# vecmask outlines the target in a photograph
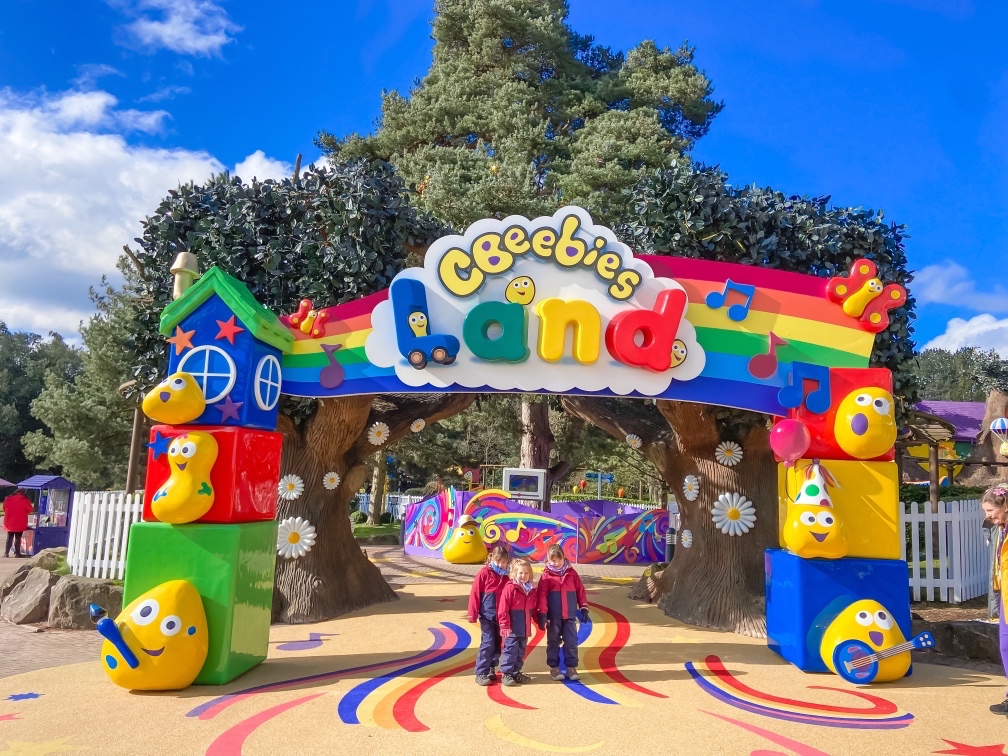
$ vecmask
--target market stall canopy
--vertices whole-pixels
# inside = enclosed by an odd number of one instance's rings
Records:
[[[50,475],[35,475],[18,483],[17,486],[23,489],[57,489],[74,488],[74,484],[62,477]]]
[[[0,487],[10,487],[15,486],[15,484],[2,478],[0,478]]]
[[[930,416],[952,425],[954,429],[953,435],[949,439],[941,438],[935,440],[949,440],[961,442],[975,443],[983,428],[986,406],[984,402],[932,401],[922,401],[915,404],[915,409]]]

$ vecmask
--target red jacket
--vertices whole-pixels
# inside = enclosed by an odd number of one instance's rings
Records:
[[[500,594],[509,579],[506,575],[501,575],[494,571],[490,566],[486,565],[477,574],[471,589],[468,605],[468,617],[470,622],[476,622],[480,618],[496,623]]]
[[[538,599],[537,589],[533,588],[527,595],[524,588],[513,580],[508,582],[502,590],[497,612],[497,616],[502,636],[528,637],[532,635]]]
[[[3,521],[4,529],[9,532],[21,532],[28,529],[28,515],[35,509],[32,501],[22,493],[16,492],[5,499],[3,503],[4,516]]]
[[[543,571],[538,586],[538,605],[537,610],[539,614],[546,614],[551,621],[577,618],[579,609],[587,608],[587,597],[582,581],[574,568],[568,565],[562,575],[555,573],[548,565]]]

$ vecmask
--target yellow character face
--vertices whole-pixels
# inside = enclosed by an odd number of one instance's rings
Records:
[[[210,480],[210,475],[218,454],[218,445],[213,436],[208,433],[194,431],[179,436],[172,441],[167,452],[170,471],[169,478],[153,496],[151,505],[154,516],[162,522],[177,524],[191,522],[205,515],[214,503],[214,490]]]
[[[193,377],[189,373],[178,372],[169,376],[145,396],[142,403],[142,409],[147,416],[157,422],[172,424],[181,424],[191,422],[203,414],[206,406],[205,396]]]
[[[101,658],[104,671],[116,685],[133,690],[179,690],[192,684],[205,662],[208,650],[208,633],[206,617],[201,597],[192,584],[183,580],[173,580],[162,584],[143,594],[129,604],[115,620],[123,642],[140,663],[134,670],[114,643],[106,639],[102,646]]]
[[[802,558],[840,559],[848,554],[848,545],[842,521],[833,509],[815,504],[790,504],[783,530],[783,539],[788,550]]]
[[[478,564],[484,562],[488,553],[475,521],[467,524],[456,527],[443,549],[443,558],[451,564]]]
[[[408,320],[409,326],[416,337],[428,336],[428,323],[427,316],[422,312],[417,311],[410,314]]]
[[[531,303],[535,296],[535,286],[533,281],[530,277],[522,276],[514,279],[508,283],[505,293],[505,297],[507,301],[523,305],[527,305]]]
[[[835,673],[832,656],[836,646],[845,641],[856,640],[864,642],[874,653],[904,643],[906,639],[891,614],[884,606],[873,600],[860,600],[851,604],[827,627],[820,645],[820,654],[827,667]],[[899,679],[906,675],[911,663],[910,651],[879,660],[879,669],[875,681],[884,682]]]
[[[871,459],[887,453],[893,448],[897,435],[893,397],[889,392],[878,388],[867,387],[853,391],[838,406],[834,429],[837,442],[842,450],[856,459]]]
[[[688,352],[686,345],[682,340],[676,339],[673,344],[671,358],[671,368],[674,368],[680,365],[686,360]]]

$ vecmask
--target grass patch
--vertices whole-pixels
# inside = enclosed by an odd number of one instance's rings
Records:
[[[384,525],[370,526],[365,524],[353,525],[353,534],[355,538],[364,538],[376,536],[390,535],[398,537],[400,530],[400,523],[393,523]]]
[[[71,569],[65,557],[62,554],[57,556],[57,562],[56,567],[51,570],[55,575],[62,576],[68,575],[71,573]]]

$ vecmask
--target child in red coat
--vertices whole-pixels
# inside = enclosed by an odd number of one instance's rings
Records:
[[[538,585],[538,618],[540,625],[545,624],[547,635],[547,662],[552,680],[560,681],[565,678],[559,667],[561,642],[568,679],[579,680],[577,669],[578,659],[577,618],[583,623],[589,622],[586,592],[579,576],[567,561],[560,546],[555,544],[548,547],[547,562]]]
[[[503,638],[503,650],[501,660],[502,684],[508,686],[531,682],[532,678],[524,674],[522,670],[528,638],[531,634],[537,606],[537,592],[533,586],[531,565],[528,559],[518,558],[511,561],[511,580],[503,589],[498,606],[498,618]]]
[[[497,616],[500,594],[509,580],[509,556],[506,550],[498,544],[489,554],[485,565],[475,577],[470,594],[468,605],[468,617],[470,624],[479,621],[481,632],[481,640],[476,662],[476,683],[481,686],[486,686],[496,679],[496,670],[501,654],[501,631]]]

